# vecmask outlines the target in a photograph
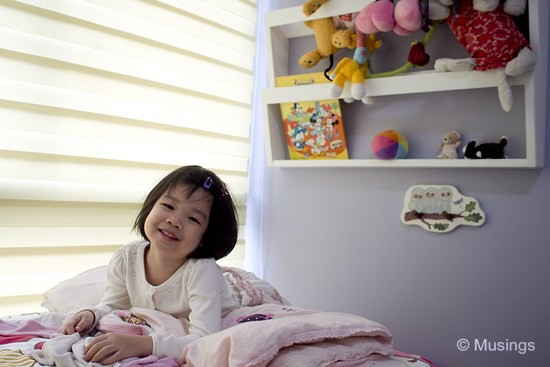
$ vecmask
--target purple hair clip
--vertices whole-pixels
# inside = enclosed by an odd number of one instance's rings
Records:
[[[205,180],[203,184],[203,187],[208,190],[210,190],[212,185],[213,181],[211,177],[212,176],[208,176]]]
[[[229,192],[225,183],[222,182],[221,186],[218,190],[214,192],[211,190],[213,185],[215,184],[211,176],[208,176],[205,180],[202,186],[207,190],[212,193],[216,193],[216,194],[221,196],[222,197],[226,197],[224,196],[229,195]]]

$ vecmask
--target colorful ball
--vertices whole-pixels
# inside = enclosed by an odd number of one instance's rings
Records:
[[[407,157],[408,153],[408,142],[405,136],[398,132],[393,130],[388,130],[376,134],[371,143],[371,148],[374,155],[379,159],[389,160],[392,159],[403,159]]]

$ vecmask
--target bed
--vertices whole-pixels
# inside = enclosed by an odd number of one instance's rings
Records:
[[[226,366],[245,367],[315,367],[320,366],[357,367],[434,367],[433,363],[423,357],[394,349],[391,333],[384,325],[357,315],[300,308],[289,304],[269,283],[242,269],[223,267],[224,277],[243,306],[224,317],[221,331],[199,339],[184,348],[177,359],[152,356],[141,358],[130,358],[116,363],[110,366],[119,367],[222,367]],[[59,284],[44,294],[43,306],[49,311],[40,313],[5,317],[0,319],[0,367],[24,367],[57,366],[61,367],[102,366],[87,363],[82,359],[85,343],[94,336],[60,335],[56,333],[68,313],[97,304],[102,295],[106,274],[106,266],[89,270]],[[101,319],[97,326],[97,333],[118,332],[146,335],[151,332],[172,334],[185,333],[185,328],[180,321],[154,310],[133,308],[129,310],[117,310]],[[136,324],[135,319],[142,320]]]

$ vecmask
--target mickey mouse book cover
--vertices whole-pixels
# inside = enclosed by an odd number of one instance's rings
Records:
[[[281,109],[287,145],[288,145],[290,159],[349,159],[339,99],[328,99],[326,100],[317,100],[281,103]],[[276,78],[276,87],[297,86],[330,82],[322,72],[285,76]]]

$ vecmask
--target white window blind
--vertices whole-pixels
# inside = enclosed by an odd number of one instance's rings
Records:
[[[245,212],[255,44],[256,5],[254,0],[55,0],[0,1],[0,282],[0,315],[39,311],[42,294],[57,283],[87,269],[106,264],[114,250],[138,236],[130,230],[142,200],[155,183],[174,168],[188,164],[198,164],[215,171],[227,182],[236,199],[243,231]],[[237,247],[221,264],[241,267],[244,254],[244,244],[241,235]]]

